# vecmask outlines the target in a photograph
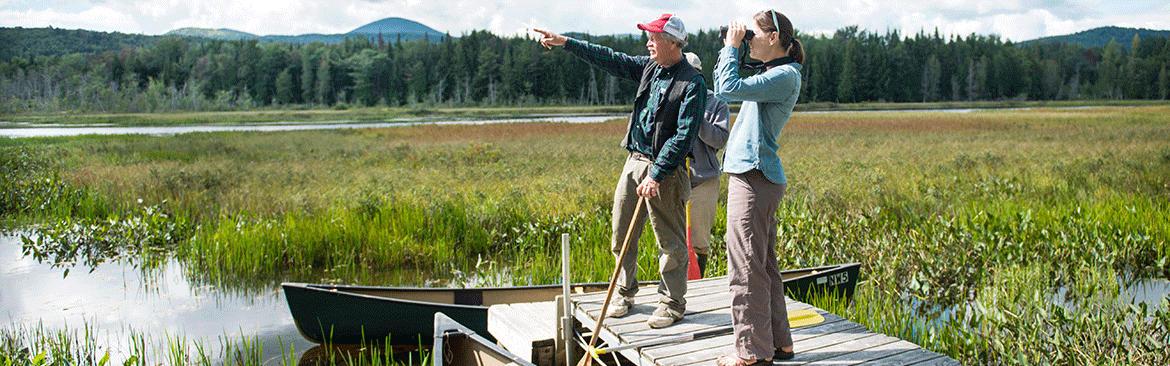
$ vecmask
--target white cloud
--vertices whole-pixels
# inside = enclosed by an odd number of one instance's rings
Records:
[[[140,29],[126,27],[134,22],[132,17],[120,11],[111,8],[98,6],[85,9],[75,13],[66,13],[50,8],[41,10],[33,9],[24,10],[0,9],[0,26],[11,27],[22,27],[35,28],[52,26],[58,28],[83,29],[105,31],[118,31],[124,33],[141,33]]]
[[[1035,38],[1033,35],[1040,34],[1045,34],[1047,27],[1047,23],[1056,19],[1051,13],[1044,10],[1033,10],[1026,13],[1001,14],[990,17],[987,28],[1006,39],[1020,41]]]
[[[504,35],[523,34],[528,28],[538,27],[560,32],[577,31],[595,34],[638,33],[635,24],[651,20],[661,13],[676,13],[685,20],[689,31],[713,29],[734,19],[746,19],[756,12],[774,7],[789,16],[798,30],[806,33],[831,35],[838,29],[852,25],[871,32],[898,30],[907,36],[923,31],[933,33],[935,28],[946,35],[995,34],[1017,41],[1052,35],[1067,34],[1098,26],[1112,25],[1170,29],[1170,5],[1156,2],[1129,2],[1122,0],[1007,0],[1003,1],[963,0],[945,1],[822,0],[813,2],[740,1],[726,2],[687,0],[667,3],[653,0],[566,0],[555,2],[524,0],[466,0],[444,1],[401,0],[241,0],[179,1],[175,0],[67,0],[0,2],[0,26],[83,28],[93,30],[156,34],[183,27],[228,28],[260,35],[292,35],[310,33],[343,33],[370,22],[389,17],[401,17],[417,21],[440,31],[457,35],[475,30],[485,30]]]

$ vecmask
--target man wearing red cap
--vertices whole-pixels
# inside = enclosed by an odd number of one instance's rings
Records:
[[[685,310],[686,283],[689,263],[685,237],[685,203],[690,193],[690,184],[685,163],[704,116],[707,89],[703,76],[684,60],[682,48],[686,46],[687,33],[681,20],[672,14],[664,14],[650,23],[638,24],[638,28],[647,32],[649,56],[632,56],[607,48],[539,29],[533,30],[542,34],[541,44],[547,47],[564,46],[566,50],[613,75],[639,83],[627,132],[622,145],[630,152],[615,190],[613,212],[613,231],[611,249],[616,258],[620,255],[627,228],[634,219],[635,225],[630,239],[637,241],[647,218],[646,212],[634,213],[639,199],[645,198],[659,251],[658,259],[661,281],[658,287],[659,303],[647,322],[653,328],[666,327],[683,318]],[[623,261],[619,263],[618,296],[611,302],[607,316],[624,317],[634,305],[633,298],[637,291],[637,245],[634,241]]]

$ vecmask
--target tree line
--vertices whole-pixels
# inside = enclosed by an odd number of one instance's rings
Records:
[[[269,107],[419,106],[424,107],[473,106],[608,105],[630,103],[637,84],[618,79],[584,63],[559,47],[548,51],[532,39],[520,36],[501,37],[486,31],[476,31],[457,37],[446,36],[437,41],[388,41],[379,37],[354,37],[337,44],[303,44],[244,41],[194,40],[182,37],[165,37],[152,44],[112,51],[0,59],[0,110],[4,113],[78,111],[109,112],[144,112],[230,110]],[[893,30],[881,35],[849,26],[829,35],[798,35],[806,49],[801,102],[913,102],[1001,100],[1166,99],[1170,93],[1170,37],[1133,38],[1127,46],[1114,41],[1102,48],[1052,41],[1018,45],[995,36],[942,37],[936,32],[904,36]],[[691,34],[686,51],[698,53],[705,66],[704,73],[709,81],[717,52],[723,45],[715,29]],[[645,54],[646,35],[570,35],[635,55]]]

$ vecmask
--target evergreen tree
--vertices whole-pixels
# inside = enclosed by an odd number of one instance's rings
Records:
[[[837,90],[837,101],[843,103],[850,103],[856,101],[855,94],[855,88],[859,78],[857,74],[859,72],[857,58],[857,43],[853,40],[846,41],[844,58],[841,62],[842,68],[839,78],[839,84]]]
[[[1170,74],[1166,65],[1162,65],[1158,75],[1158,98],[1165,100],[1170,96]]]
[[[1098,82],[1098,87],[1105,96],[1110,99],[1120,99],[1124,98],[1123,91],[1125,90],[1124,85],[1124,65],[1123,61],[1122,48],[1116,41],[1111,41],[1106,47],[1100,67],[1100,74]]]
[[[291,71],[291,67],[283,69],[276,79],[275,86],[276,92],[275,99],[277,104],[282,105],[286,105],[292,103],[298,93]]]
[[[487,99],[488,104],[496,104],[498,95],[499,71],[501,67],[498,61],[499,56],[495,51],[495,47],[481,47],[477,57],[478,61],[478,67],[472,79],[472,97],[474,101],[480,102]]]
[[[315,85],[317,81],[316,74],[317,67],[319,63],[319,59],[316,52],[317,48],[312,44],[301,49],[301,54],[300,58],[301,62],[300,87],[302,101],[309,103],[317,101]]]
[[[0,59],[0,112],[56,112],[69,110],[119,112],[248,108],[273,102],[281,104],[311,103],[326,106],[345,101],[363,105],[417,103],[432,105],[629,104],[638,84],[599,72],[559,47],[548,51],[527,37],[502,38],[485,31],[474,31],[457,38],[446,36],[436,44],[423,41],[371,41],[369,37],[352,37],[338,44],[296,44],[249,41],[214,41],[169,37],[148,45],[95,54],[38,55]],[[1079,44],[1043,41],[1017,45],[994,36],[941,37],[938,31],[905,37],[894,30],[881,35],[849,26],[829,35],[796,34],[805,46],[801,102],[988,100],[1023,97],[1042,100],[1095,98],[1170,99],[1170,37],[1133,38],[1128,48],[1115,42],[1103,47],[1086,47]],[[697,53],[708,67],[703,73],[708,78],[722,43],[715,30],[692,33],[687,51]],[[645,55],[646,34],[615,36],[575,36],[632,55]]]
[[[314,89],[316,92],[316,101],[318,104],[331,105],[334,101],[336,97],[332,81],[332,72],[331,63],[327,54],[320,62],[320,64],[317,70],[317,81]]]
[[[923,102],[936,101],[939,99],[940,84],[939,83],[941,75],[941,65],[938,57],[932,54],[927,60],[923,68],[921,83]]]

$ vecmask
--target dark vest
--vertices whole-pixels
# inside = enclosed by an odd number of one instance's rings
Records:
[[[695,78],[702,76],[684,59],[671,66],[668,70],[674,72],[674,76],[669,85],[667,95],[659,101],[658,106],[647,106],[647,108],[655,108],[653,130],[649,132],[653,135],[652,157],[657,158],[665,143],[674,136],[678,128],[679,110],[687,89]],[[644,105],[649,98],[651,86],[655,70],[659,67],[657,62],[651,61],[646,64],[635,99],[635,106]],[[638,121],[638,113],[632,113],[627,130],[627,134],[621,145],[630,150],[629,142],[634,126]],[[697,86],[705,89],[705,85]]]

